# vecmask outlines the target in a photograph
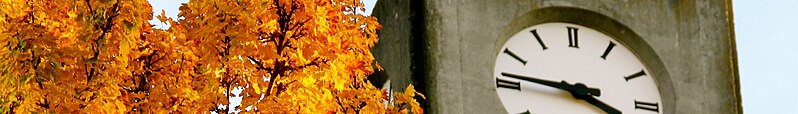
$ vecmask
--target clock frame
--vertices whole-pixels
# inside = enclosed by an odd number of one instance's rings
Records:
[[[504,44],[502,51],[497,57],[494,74],[496,82],[497,91],[503,103],[509,112],[523,112],[524,110],[534,112],[546,112],[569,113],[604,111],[611,114],[617,114],[622,112],[633,113],[661,113],[659,105],[661,101],[655,80],[646,73],[648,68],[625,46],[611,37],[591,28],[575,24],[554,22],[541,24],[528,27],[520,31]]]
[[[501,49],[505,42],[518,32],[528,27],[540,24],[558,22],[574,24],[591,28],[611,37],[620,43],[622,43],[633,52],[649,71],[645,73],[651,74],[651,78],[655,80],[660,96],[661,102],[657,105],[660,105],[663,114],[674,113],[669,111],[675,110],[676,95],[673,90],[673,86],[666,68],[659,57],[647,42],[625,25],[606,16],[593,12],[577,8],[563,7],[551,7],[536,10],[525,14],[518,17],[508,24],[502,32],[496,42],[494,49],[495,51],[493,55],[504,53]],[[490,68],[492,72],[496,63],[494,61]],[[548,44],[542,47],[550,47]],[[501,103],[500,98],[496,98]],[[517,112],[508,112],[512,114]],[[496,60],[497,55],[493,60]]]

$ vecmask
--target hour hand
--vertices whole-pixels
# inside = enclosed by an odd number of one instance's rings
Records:
[[[578,83],[574,85],[568,84],[568,83],[564,81],[558,82],[534,78],[528,76],[524,76],[515,74],[502,72],[502,75],[507,77],[514,78],[527,81],[544,85],[556,88],[570,92],[573,94],[587,95],[594,96],[600,96],[600,91],[599,89],[591,88],[587,88],[584,84]]]

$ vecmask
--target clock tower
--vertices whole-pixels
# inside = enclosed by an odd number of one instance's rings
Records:
[[[379,76],[387,77],[394,92],[402,89],[408,84],[413,84],[428,98],[421,101],[428,113],[616,113],[639,114],[726,113],[742,113],[739,86],[731,0],[673,0],[651,1],[623,0],[398,0],[379,0],[372,15],[378,18],[383,27],[379,32],[380,41],[372,50],[376,59],[385,70]]]

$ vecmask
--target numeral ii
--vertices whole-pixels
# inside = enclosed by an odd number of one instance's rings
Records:
[[[544,44],[542,40],[536,31],[537,30],[532,30],[529,32],[531,32],[541,46],[543,50],[545,50],[549,48]]]
[[[606,60],[606,58],[610,52],[614,47],[616,44],[610,41],[610,43],[606,49],[605,50],[605,51],[601,57],[601,58]]]

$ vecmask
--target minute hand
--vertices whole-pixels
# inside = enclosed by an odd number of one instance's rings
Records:
[[[577,83],[577,85],[573,85],[569,84],[565,81],[558,82],[546,80],[525,76],[517,75],[518,74],[504,73],[503,71],[502,75],[507,77],[514,78],[527,81],[544,85],[556,88],[570,92],[573,94],[577,94],[595,96],[600,96],[600,90],[598,89],[592,88],[588,88],[582,84]]]
[[[622,114],[621,112],[613,107],[610,106],[601,101],[598,100],[593,97],[587,96],[583,96],[585,97],[578,98],[576,99],[580,99],[584,100],[593,105],[608,113],[609,114]]]

